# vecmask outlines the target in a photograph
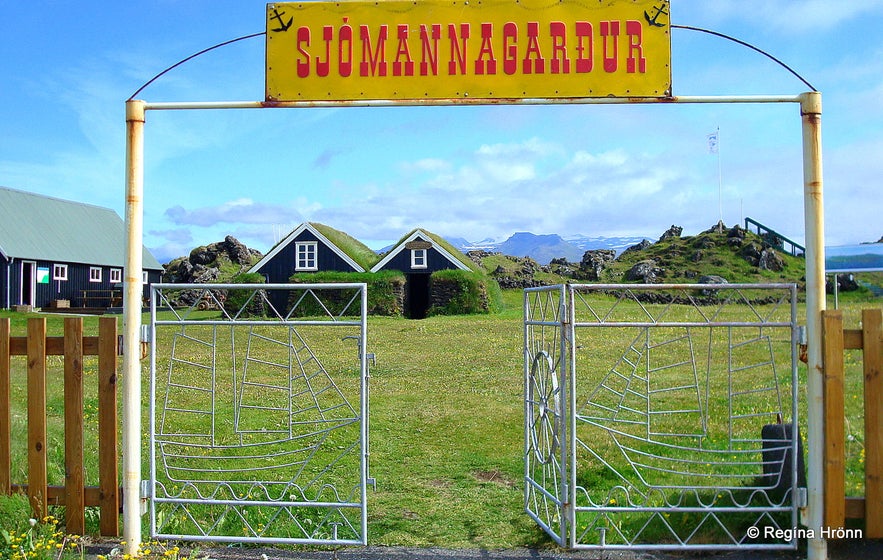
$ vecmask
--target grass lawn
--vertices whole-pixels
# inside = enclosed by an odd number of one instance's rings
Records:
[[[372,369],[371,419],[372,475],[378,479],[378,491],[369,495],[369,535],[376,544],[468,546],[496,547],[536,545],[547,541],[522,511],[523,383],[521,348],[523,338],[518,303],[510,301],[508,313],[502,316],[438,317],[417,322],[385,319],[369,319],[370,348],[377,353],[377,366]]]

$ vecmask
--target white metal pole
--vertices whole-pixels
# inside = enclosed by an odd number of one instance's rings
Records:
[[[127,234],[123,310],[123,403],[122,426],[123,460],[123,525],[124,553],[136,557],[141,543],[140,509],[141,453],[141,407],[140,334],[143,286],[142,278],[143,194],[143,168],[145,105],[143,101],[131,100],[126,103],[127,136],[125,221]]]
[[[804,205],[806,248],[805,252],[806,278],[807,365],[807,401],[808,423],[807,446],[809,451],[808,462],[808,514],[806,524],[814,538],[808,538],[808,560],[824,560],[827,556],[827,541],[820,535],[824,520],[824,405],[823,394],[822,329],[821,313],[825,308],[824,236],[821,124],[822,105],[820,92],[809,92],[801,95],[801,105],[804,171]]]
[[[716,130],[717,138],[717,158],[718,162],[719,194],[719,223],[722,224],[723,222],[722,205],[722,175],[721,152],[721,144],[720,129],[718,126]],[[722,233],[720,230],[718,233]]]

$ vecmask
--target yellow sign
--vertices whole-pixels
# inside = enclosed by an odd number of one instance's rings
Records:
[[[267,5],[266,74],[266,101],[495,99],[612,97],[663,97],[671,94],[669,0],[381,0],[372,2],[357,1],[276,3]]]

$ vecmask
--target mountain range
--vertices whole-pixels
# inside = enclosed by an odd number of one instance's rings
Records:
[[[555,234],[536,234],[528,232],[517,232],[502,242],[488,239],[476,242],[470,242],[462,238],[447,238],[448,242],[464,253],[473,250],[484,250],[490,252],[499,252],[507,255],[519,257],[527,256],[544,265],[556,258],[565,258],[570,262],[579,263],[587,250],[607,249],[614,250],[618,256],[626,248],[644,241],[645,237],[613,237],[576,235],[565,237]]]

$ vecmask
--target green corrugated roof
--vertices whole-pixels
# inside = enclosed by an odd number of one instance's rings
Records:
[[[124,266],[126,238],[124,221],[112,210],[96,206],[0,187],[0,253],[8,257],[109,266]],[[163,270],[157,261],[145,247],[143,253],[143,268]]]

